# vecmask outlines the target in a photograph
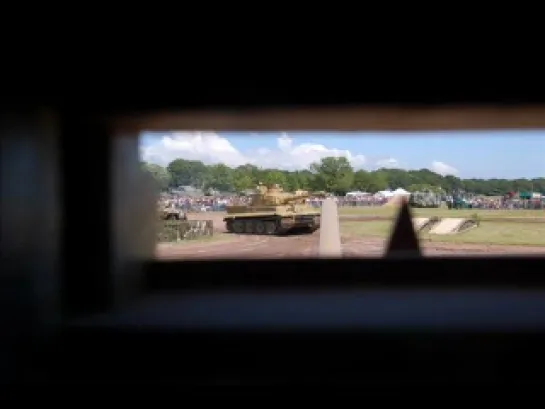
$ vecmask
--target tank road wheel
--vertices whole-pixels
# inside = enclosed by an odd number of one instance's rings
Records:
[[[235,220],[232,225],[233,231],[238,234],[240,234],[244,233],[245,227],[244,221],[240,220]]]
[[[232,220],[228,220],[226,223],[226,229],[229,233],[233,233],[233,222]]]
[[[276,223],[271,221],[268,221],[264,223],[265,227],[265,234],[270,235],[272,235],[276,233]]]
[[[255,227],[254,225],[255,232],[256,234],[261,235],[265,234],[266,230],[266,226],[264,222],[259,220],[255,222]]]
[[[248,234],[252,234],[254,231],[254,221],[252,220],[249,220],[245,221],[245,232]]]

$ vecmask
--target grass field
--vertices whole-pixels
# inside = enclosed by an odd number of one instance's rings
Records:
[[[452,235],[433,235],[426,232],[420,233],[421,242],[462,243],[501,245],[515,245],[538,246],[545,246],[545,223],[527,223],[523,222],[517,223],[510,222],[482,221],[480,226],[458,234]],[[393,225],[392,221],[383,220],[379,221],[369,221],[365,222],[349,221],[340,223],[341,234],[353,237],[374,237],[385,238],[389,237]]]
[[[489,219],[508,218],[541,218],[545,221],[545,210],[493,210],[471,209],[450,210],[446,208],[441,208],[437,209],[411,209],[413,216],[418,217],[431,217],[435,216],[440,217],[465,218],[470,218],[476,214],[483,220]],[[395,207],[339,207],[339,216],[363,216],[386,217],[394,217],[397,213],[399,209]]]

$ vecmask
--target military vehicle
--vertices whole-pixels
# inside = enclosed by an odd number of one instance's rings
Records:
[[[410,195],[409,202],[409,206],[416,208],[439,208],[442,203],[442,195],[431,191],[425,191],[421,192],[414,192]]]
[[[321,210],[308,205],[305,201],[311,196],[326,197],[325,192],[310,192],[299,190],[294,193],[284,192],[282,188],[278,185],[267,186],[260,184],[256,193],[250,195],[251,203],[247,205],[226,207],[227,215],[224,219],[227,231],[239,234],[272,235],[279,235],[298,231],[311,233],[320,228]]]
[[[473,207],[471,203],[465,198],[458,196],[454,196],[451,201],[448,202],[447,205],[449,209],[470,209]]]
[[[187,217],[186,213],[182,210],[176,207],[174,204],[165,204],[159,205],[158,210],[158,216],[160,220],[181,220],[186,221]]]
[[[470,201],[471,196],[462,190],[458,189],[453,191],[450,199],[447,203],[448,209],[470,209],[473,207]]]

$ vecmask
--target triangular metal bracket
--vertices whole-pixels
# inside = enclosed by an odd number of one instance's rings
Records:
[[[417,234],[415,231],[411,213],[407,200],[405,198],[402,202],[386,251],[385,257],[400,256],[420,256],[422,255],[419,243],[419,239]]]

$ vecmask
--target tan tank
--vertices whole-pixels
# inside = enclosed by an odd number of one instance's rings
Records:
[[[160,220],[187,220],[187,216],[185,212],[167,203],[168,204],[163,204],[158,206],[158,216]]]
[[[325,192],[310,192],[299,190],[294,193],[284,192],[280,185],[266,186],[259,184],[257,193],[250,196],[252,202],[248,205],[238,206],[226,206],[227,215],[224,219],[228,231],[239,234],[272,235],[279,235],[297,231],[315,232],[320,226],[320,210],[306,204],[306,199],[311,196],[325,197]]]

